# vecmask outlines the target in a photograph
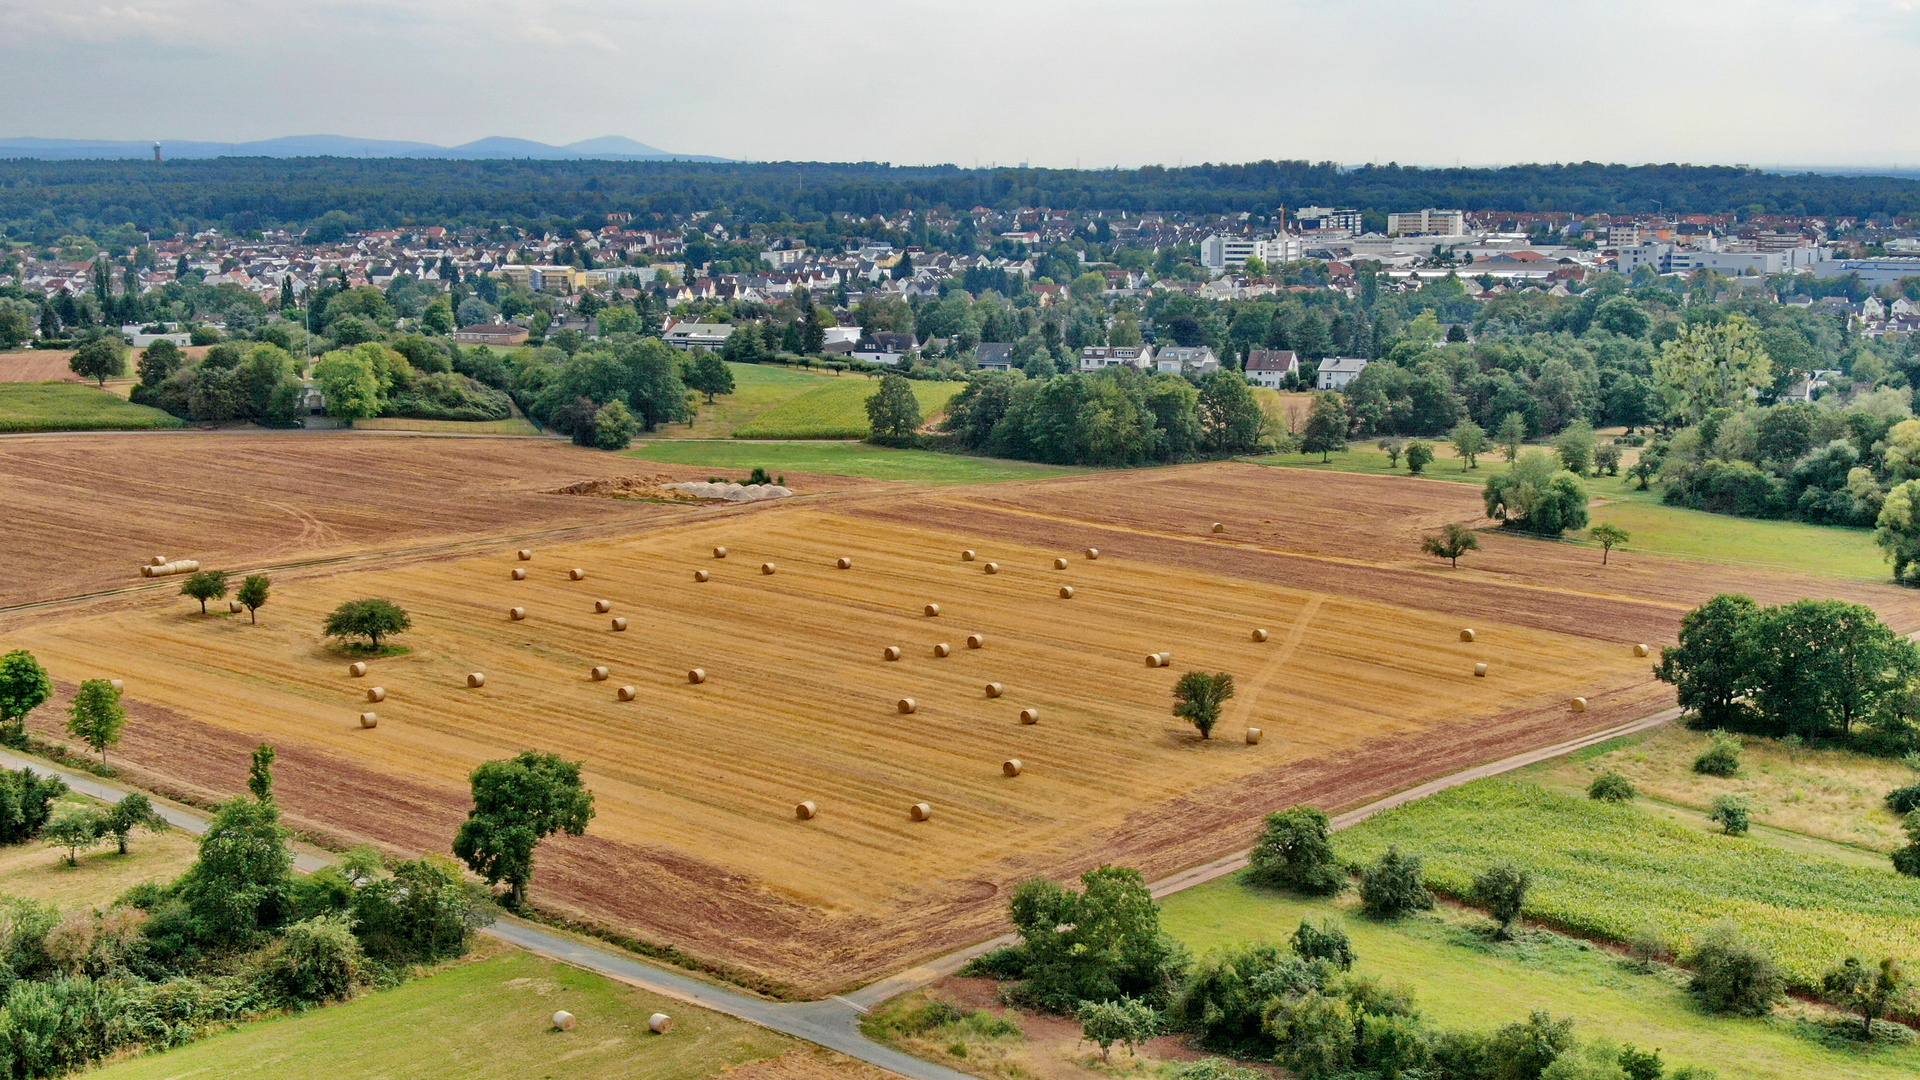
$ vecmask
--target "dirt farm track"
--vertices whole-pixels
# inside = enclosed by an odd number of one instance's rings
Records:
[[[0,593],[11,604],[133,584],[139,559],[159,553],[235,569],[358,556],[279,572],[260,625],[199,611],[169,589],[0,612],[0,648],[32,648],[67,689],[84,677],[124,677],[135,718],[115,756],[134,780],[208,799],[242,791],[247,751],[260,738],[277,745],[280,798],[295,826],[404,853],[443,852],[467,806],[465,776],[478,762],[533,747],[584,760],[599,812],[587,836],[544,845],[533,892],[539,903],[736,968],[806,997],[833,992],[995,932],[1012,882],[1115,861],[1159,877],[1248,844],[1265,813],[1302,800],[1336,809],[1493,757],[1609,726],[1671,704],[1631,645],[1669,643],[1685,609],[1729,588],[1769,601],[1816,594],[1870,602],[1900,630],[1920,629],[1920,597],[1888,586],[1619,552],[1605,569],[1588,549],[1496,535],[1459,571],[1416,554],[1422,531],[1479,515],[1470,486],[1222,464],[944,489],[790,476],[802,498],[756,507],[689,507],[541,494],[584,477],[643,471],[634,460],[531,441],[198,435],[28,440],[0,445],[0,482],[9,483],[10,558]],[[407,648],[357,680],[316,635],[324,612],[356,596],[390,596],[414,615]],[[1170,685],[1187,669],[1232,671],[1241,691],[1206,743],[1168,713]],[[792,815],[802,798],[821,808],[811,822]],[[933,819],[910,822],[907,806],[925,801]],[[52,734],[60,711],[49,706],[35,724]],[[1142,657],[1164,649],[1173,664],[1150,669]]]

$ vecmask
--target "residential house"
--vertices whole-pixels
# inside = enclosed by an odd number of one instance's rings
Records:
[[[1319,364],[1317,385],[1320,390],[1342,390],[1367,367],[1370,361],[1364,358],[1350,357],[1329,357]]]
[[[1272,389],[1280,389],[1289,375],[1298,376],[1299,363],[1297,353],[1291,350],[1254,349],[1248,352],[1245,367],[1245,375],[1253,384]]]
[[[898,364],[910,352],[918,348],[918,342],[914,335],[882,331],[862,340],[852,353],[853,358],[869,363],[889,366]]]
[[[1151,346],[1087,346],[1081,349],[1080,370],[1084,372],[1096,371],[1115,366],[1130,366],[1143,369],[1151,369],[1154,363],[1155,353]]]
[[[1012,367],[1011,353],[1012,343],[990,342],[982,342],[976,347],[975,360],[976,369],[990,371],[1009,371]]]
[[[662,338],[668,344],[681,349],[715,350],[721,347],[735,328],[732,324],[712,324],[692,322],[672,322],[666,328]]]
[[[1173,374],[1204,374],[1220,368],[1219,359],[1210,347],[1202,345],[1197,347],[1165,346],[1156,351],[1154,363],[1159,372]]]
[[[509,347],[523,344],[529,339],[529,330],[525,327],[510,323],[478,324],[456,329],[454,336],[456,343],[464,345],[485,345],[501,347]]]

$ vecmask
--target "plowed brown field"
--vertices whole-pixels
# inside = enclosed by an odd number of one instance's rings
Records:
[[[588,835],[543,846],[535,899],[817,996],[994,933],[1009,885],[1030,874],[1066,875],[1109,861],[1161,876],[1246,845],[1266,812],[1300,801],[1347,806],[1472,764],[1644,715],[1671,703],[1630,644],[1665,642],[1687,606],[1725,586],[1762,596],[1843,595],[1871,602],[1903,630],[1920,626],[1920,598],[1896,588],[1634,555],[1602,570],[1590,549],[1492,535],[1460,571],[1410,554],[1422,529],[1475,516],[1478,493],[1458,486],[1218,464],[923,493],[889,489],[698,516],[699,511],[538,546],[533,563],[518,563],[505,543],[484,553],[309,571],[281,583],[259,627],[158,597],[20,619],[0,647],[31,647],[65,683],[106,673],[126,679],[136,718],[116,756],[141,778],[206,797],[241,791],[248,747],[262,737],[277,744],[280,797],[295,825],[408,852],[444,850],[467,805],[464,776],[478,762],[532,747],[582,759],[600,811]],[[357,681],[314,634],[323,613],[344,599],[387,595],[413,612],[410,650]],[[1214,740],[1204,743],[1168,714],[1170,685],[1187,669],[1232,671],[1241,688]],[[1172,650],[1171,668],[1146,668],[1143,654]],[[813,822],[792,818],[798,799],[821,805]],[[909,822],[909,803],[932,803],[932,821]],[[374,731],[353,723],[363,707],[381,715]],[[363,705],[366,686],[384,686],[388,701]],[[1009,756],[1027,765],[1018,779],[1000,774]],[[1241,740],[1248,725],[1266,730],[1258,747]],[[593,664],[612,667],[608,682],[587,679]],[[485,688],[465,688],[468,671],[486,672]]]

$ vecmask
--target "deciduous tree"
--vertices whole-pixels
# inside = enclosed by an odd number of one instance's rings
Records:
[[[93,380],[103,389],[106,379],[122,377],[125,373],[125,354],[118,341],[107,337],[101,337],[88,342],[75,351],[68,364],[73,373],[83,378]]]
[[[1627,531],[1609,523],[1603,523],[1593,527],[1589,533],[1590,537],[1603,547],[1603,565],[1607,564],[1612,546],[1627,543],[1631,536]]]
[[[183,583],[180,592],[199,601],[202,615],[207,614],[207,601],[224,597],[228,593],[227,571],[201,571],[193,574]]]
[[[1457,454],[1463,461],[1465,469],[1477,469],[1477,457],[1486,451],[1489,443],[1484,429],[1469,419],[1465,419],[1455,426],[1449,437]]]
[[[870,439],[877,443],[892,445],[904,445],[912,442],[922,423],[922,415],[910,382],[901,375],[890,374],[883,376],[877,391],[867,399],[866,406],[871,432]]]
[[[1448,558],[1452,566],[1457,568],[1457,560],[1461,555],[1480,548],[1477,536],[1471,529],[1456,523],[1449,523],[1440,534],[1427,534],[1422,543],[1423,552],[1437,557]]]
[[[1203,739],[1210,739],[1211,730],[1218,722],[1224,703],[1235,695],[1233,675],[1225,672],[1211,673],[1189,670],[1176,684],[1173,691],[1175,702],[1172,713],[1189,721],[1202,735]]]
[[[146,795],[137,792],[127,794],[107,810],[103,824],[104,834],[115,836],[119,855],[127,854],[130,834],[136,828],[143,828],[152,833],[164,832],[170,827],[165,818],[160,815]]]
[[[1526,897],[1531,885],[1531,876],[1526,870],[1511,862],[1502,862],[1490,867],[1477,876],[1472,887],[1472,898],[1474,903],[1486,908],[1497,924],[1496,936],[1501,940],[1511,940],[1512,926],[1522,913]]]
[[[1311,895],[1330,895],[1343,891],[1349,878],[1336,858],[1330,839],[1329,817],[1320,809],[1297,805],[1285,811],[1267,815],[1265,832],[1251,852],[1247,877],[1255,883]]]
[[[371,649],[377,651],[381,646],[382,638],[407,631],[411,625],[408,613],[390,600],[373,598],[347,602],[339,606],[326,620],[323,629],[324,636],[343,638],[364,637],[368,639]]]
[[[53,691],[53,684],[47,672],[27,650],[13,650],[0,659],[0,742],[16,748],[26,746],[24,723],[26,716],[50,698]]]
[[[1336,392],[1329,391],[1317,394],[1303,430],[1301,448],[1304,453],[1322,452],[1324,462],[1328,460],[1330,453],[1345,450],[1348,425],[1348,416],[1344,397]]]
[[[512,759],[484,763],[470,775],[474,806],[454,838],[453,853],[491,884],[508,883],[510,907],[524,907],[538,843],[553,832],[582,835],[595,812],[593,794],[582,785],[579,762],[567,762],[555,755],[527,751]]]
[[[68,732],[96,750],[106,765],[106,750],[118,742],[127,718],[126,710],[120,701],[120,693],[108,680],[92,679],[81,683],[69,707]]]
[[[259,574],[246,576],[235,595],[237,600],[248,609],[251,623],[257,624],[257,609],[267,604],[270,595],[271,581],[267,576]]]
[[[1862,1015],[1862,1037],[1871,1040],[1874,1035],[1873,1023],[1888,1012],[1910,1006],[1916,985],[1899,960],[1884,958],[1876,968],[1870,968],[1857,957],[1849,958],[1824,974],[1822,988],[1830,1000]]]

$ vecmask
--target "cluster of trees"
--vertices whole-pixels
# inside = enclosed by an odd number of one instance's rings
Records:
[[[1254,399],[1251,386],[1236,371],[1214,371],[1195,382],[1170,374],[1149,375],[1126,366],[1094,373],[1057,375],[1036,380],[1019,373],[984,372],[974,375],[950,404],[945,427],[963,448],[1005,457],[1066,464],[1135,465],[1253,452],[1282,438]]]
[[[1676,687],[1679,704],[1691,712],[1696,727],[1841,742],[1866,752],[1898,756],[1920,749],[1920,728],[1916,728],[1914,687],[1920,675],[1920,646],[1889,628],[1867,606],[1834,600],[1802,600],[1766,608],[1741,595],[1723,593],[1683,616],[1678,644],[1663,649],[1655,675]]]

